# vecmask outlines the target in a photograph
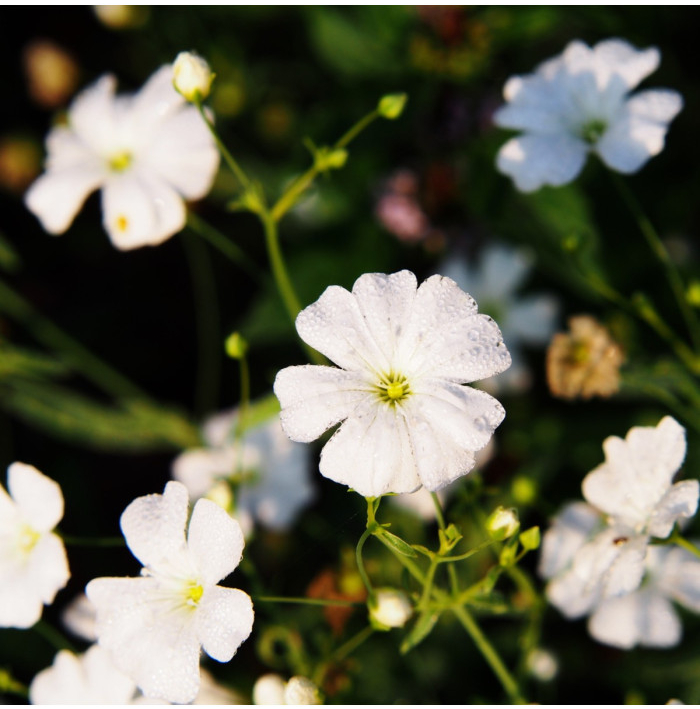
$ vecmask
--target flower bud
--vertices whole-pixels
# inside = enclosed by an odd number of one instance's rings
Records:
[[[406,93],[401,93],[397,94],[392,94],[383,96],[378,103],[377,110],[380,115],[384,118],[392,120],[397,119],[403,111],[408,97]]]
[[[305,677],[299,676],[293,676],[287,683],[284,692],[285,705],[317,705],[322,703],[319,689],[312,681]]]
[[[225,350],[228,356],[234,359],[242,359],[245,357],[248,347],[248,343],[239,332],[234,332],[225,340]]]
[[[207,62],[197,54],[190,52],[180,52],[173,65],[173,84],[175,88],[187,101],[192,102],[204,100],[209,95],[214,76]]]
[[[519,527],[519,522],[516,510],[512,508],[506,509],[500,506],[489,516],[486,522],[486,529],[493,540],[500,541],[504,540],[515,534]]]
[[[405,593],[392,589],[382,589],[377,591],[369,603],[370,621],[374,628],[381,630],[387,630],[404,626],[413,613],[413,608]]]
[[[555,678],[559,669],[559,664],[555,656],[547,650],[542,648],[535,648],[527,655],[526,664],[527,668],[534,678],[542,682],[549,682]]]
[[[541,536],[539,526],[534,526],[521,533],[519,540],[523,548],[528,551],[536,550],[540,546]]]

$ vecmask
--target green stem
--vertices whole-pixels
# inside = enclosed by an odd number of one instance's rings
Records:
[[[13,678],[7,670],[0,669],[0,695],[5,694],[12,694],[27,699],[29,695],[28,687]]]
[[[45,620],[41,619],[31,628],[34,630],[52,645],[57,650],[68,650],[73,653],[77,652],[71,644],[61,633],[46,622]]]
[[[446,528],[444,512],[437,493],[431,491],[431,495],[436,513],[436,518],[439,526],[443,533],[445,532]],[[459,583],[456,570],[451,564],[448,568],[448,573],[453,596],[458,595]],[[437,562],[439,563],[443,560],[442,558]]]
[[[344,148],[367,127],[380,116],[378,110],[374,109],[358,121],[338,140],[334,146],[334,149],[340,149]]]
[[[459,555],[442,557],[439,559],[439,563],[450,563],[464,560],[486,549],[495,543],[497,543],[493,540],[487,540],[463,554]]]
[[[479,627],[469,612],[463,607],[455,606],[452,610],[494,672],[509,697],[511,702],[515,704],[526,704],[526,700],[521,696],[518,684],[505,666],[499,655]]]
[[[252,599],[257,602],[272,603],[301,604],[304,605],[340,607],[353,607],[359,605],[364,605],[364,602],[338,599],[316,599],[301,597],[288,597],[266,596],[259,596],[253,595]]]
[[[189,228],[199,236],[207,241],[234,264],[243,269],[251,276],[257,280],[261,280],[260,271],[254,262],[250,260],[243,250],[218,230],[193,212],[189,211],[187,217],[187,224]]]
[[[369,526],[361,536],[356,547],[356,561],[359,573],[370,597],[373,595],[373,589],[370,580],[364,566],[364,563],[362,557],[362,550],[366,541],[372,534],[372,530]]]
[[[244,189],[250,186],[250,181],[245,173],[240,167],[237,162],[221,140],[216,130],[214,125],[207,114],[200,100],[196,100],[194,103],[211,134],[214,139],[221,154],[227,164],[241,185]]]
[[[198,356],[195,390],[195,412],[200,419],[204,414],[215,409],[217,404],[221,365],[220,348],[221,334],[219,324],[219,310],[214,277],[209,256],[203,243],[184,232],[183,244],[191,274],[194,298]]]
[[[104,362],[34,309],[33,306],[16,293],[5,283],[0,280],[0,311],[24,325],[38,342],[59,354],[64,362],[73,368],[109,395],[119,398],[127,398],[148,399],[147,395],[139,388],[109,365]]]
[[[82,537],[60,534],[59,535],[63,542],[67,545],[79,547],[89,547],[108,548],[125,547],[125,541],[123,537]]]
[[[685,290],[682,279],[662,241],[651,222],[646,216],[637,199],[622,178],[616,173],[611,173],[611,175],[622,198],[634,216],[643,235],[652,251],[662,266],[672,290],[675,296],[689,332],[696,352],[700,351],[700,332],[697,319],[686,297]]]
[[[693,543],[685,538],[676,530],[671,537],[671,541],[692,554],[699,558],[700,558],[700,549]]]
[[[238,423],[236,428],[235,437],[239,443],[246,428],[248,412],[250,404],[250,373],[246,355],[243,353],[239,359],[240,389],[240,403],[239,408]],[[241,470],[240,466],[238,469]]]

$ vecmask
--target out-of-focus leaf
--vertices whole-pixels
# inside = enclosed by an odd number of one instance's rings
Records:
[[[436,623],[439,617],[439,613],[425,611],[419,616],[410,633],[404,640],[400,647],[400,653],[405,654],[415,647],[429,635]]]
[[[409,544],[399,537],[382,528],[380,533],[377,534],[378,539],[386,546],[392,549],[403,556],[412,557],[416,557],[417,553]]]
[[[21,261],[20,257],[2,232],[0,232],[0,268],[9,273],[15,273],[21,266]]]
[[[28,423],[38,427],[50,434],[94,449],[127,453],[179,449],[198,446],[200,442],[197,430],[189,421],[177,412],[137,400],[124,402],[119,406],[102,403],[59,386],[22,380],[7,382],[0,391],[0,400],[4,408]]]
[[[65,364],[46,354],[24,348],[19,348],[3,342],[0,346],[0,379],[5,379],[10,377],[41,378],[52,378],[66,375],[69,370]]]

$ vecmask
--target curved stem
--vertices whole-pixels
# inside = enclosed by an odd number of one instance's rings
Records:
[[[288,597],[268,596],[252,595],[251,597],[255,602],[272,603],[278,603],[295,604],[332,607],[353,607],[359,605],[364,605],[364,602],[338,599],[316,599],[301,597]]]
[[[364,566],[364,563],[362,557],[362,550],[366,541],[372,534],[372,530],[368,527],[363,533],[358,542],[356,549],[356,560],[358,571],[370,597],[373,595],[373,589],[370,580]]]
[[[505,666],[497,652],[483,633],[469,612],[462,605],[451,608],[460,622],[472,639],[483,656],[491,667],[513,704],[524,704],[528,702],[522,697],[517,682]]]
[[[322,683],[325,675],[328,669],[333,663],[337,663],[343,660],[353,652],[369,638],[375,632],[373,628],[368,625],[334,651],[322,665],[317,669],[311,680],[319,687]]]
[[[662,241],[651,222],[645,214],[638,201],[623,179],[616,173],[611,173],[611,175],[622,198],[632,213],[638,225],[650,248],[664,269],[668,281],[674,294],[691,337],[695,351],[700,351],[700,330],[696,316],[687,300],[682,279]]]

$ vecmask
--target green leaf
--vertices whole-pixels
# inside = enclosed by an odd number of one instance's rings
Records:
[[[18,271],[21,266],[21,259],[3,233],[0,232],[0,268],[8,273],[14,273]]]
[[[404,540],[383,528],[379,528],[375,533],[379,540],[389,548],[404,556],[413,558],[417,557],[417,552],[406,542]]]
[[[401,644],[400,649],[400,654],[406,654],[420,643],[429,635],[439,618],[440,613],[432,611],[424,611],[417,619],[411,631]]]
[[[46,354],[29,349],[16,347],[7,343],[1,343],[0,348],[0,380],[12,377],[42,379],[65,376],[69,371],[68,367],[63,363]]]

